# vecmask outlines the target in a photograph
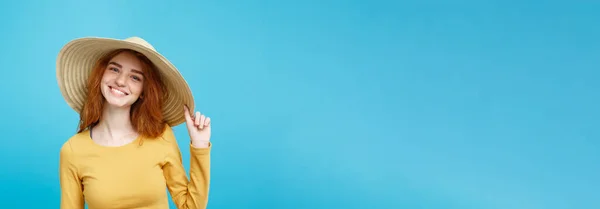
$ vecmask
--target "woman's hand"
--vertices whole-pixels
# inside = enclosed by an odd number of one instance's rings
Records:
[[[194,114],[190,114],[190,112],[187,106],[184,106],[184,112],[186,121],[186,125],[189,133],[192,145],[197,148],[205,148],[209,146],[210,136],[211,138],[211,133],[210,118],[204,115],[199,112],[195,112]]]

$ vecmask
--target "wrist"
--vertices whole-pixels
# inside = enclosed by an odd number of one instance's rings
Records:
[[[208,148],[210,144],[210,141],[201,141],[197,140],[197,141],[192,140],[191,143],[192,146],[196,148]]]

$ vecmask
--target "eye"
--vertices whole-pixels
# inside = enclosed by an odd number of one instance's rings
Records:
[[[141,78],[139,76],[133,75],[132,78],[137,81],[141,81]]]
[[[119,72],[119,69],[118,69],[114,67],[109,67],[109,69],[110,71]]]

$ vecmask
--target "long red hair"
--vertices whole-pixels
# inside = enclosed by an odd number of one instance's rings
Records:
[[[105,100],[101,92],[101,83],[102,77],[110,60],[121,52],[132,52],[141,61],[144,74],[144,82],[142,95],[132,106],[130,115],[132,126],[139,134],[145,138],[155,138],[160,136],[164,131],[166,124],[163,120],[162,107],[162,98],[166,92],[160,76],[155,67],[149,59],[140,53],[127,49],[120,49],[111,52],[99,59],[94,66],[87,82],[87,97],[84,103],[80,116],[78,131],[80,133],[98,124],[102,117]]]

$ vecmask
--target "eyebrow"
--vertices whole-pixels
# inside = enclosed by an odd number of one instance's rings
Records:
[[[118,63],[114,62],[110,61],[112,62],[109,62],[109,65],[112,65],[110,64],[114,65],[119,66],[117,67],[122,68],[122,65]],[[143,75],[145,74],[141,71],[134,69],[132,69],[132,71],[139,74]]]
[[[109,66],[110,64],[115,65],[121,68],[122,68],[122,65],[118,63],[114,62],[110,61],[112,62],[109,62]]]

